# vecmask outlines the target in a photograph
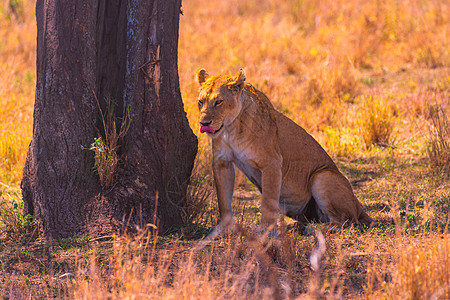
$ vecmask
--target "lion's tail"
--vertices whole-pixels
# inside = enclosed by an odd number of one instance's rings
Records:
[[[359,216],[358,220],[360,223],[369,227],[372,227],[377,225],[377,221],[376,223],[365,211],[362,211]]]

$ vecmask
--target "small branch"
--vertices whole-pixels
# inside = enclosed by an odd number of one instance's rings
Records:
[[[155,65],[161,62],[160,61],[159,59],[155,60],[151,60],[143,64],[139,67],[137,68],[139,69],[144,73],[149,80],[151,80],[152,79],[149,74],[145,71],[144,67],[146,67],[148,65]]]
[[[104,193],[101,194],[104,196],[105,196],[109,194],[115,187],[118,183],[118,181],[116,181],[116,182],[109,190]]]
[[[113,236],[102,236],[89,240],[89,242],[92,242],[102,240],[109,240],[113,238]]]
[[[150,64],[150,65],[154,65],[161,62],[160,61],[159,59],[156,60],[152,60],[148,61],[140,66],[140,67],[137,68],[140,69],[141,69]]]

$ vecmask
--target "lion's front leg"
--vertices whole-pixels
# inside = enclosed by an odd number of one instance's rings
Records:
[[[280,191],[281,193],[282,177],[281,162],[278,160],[274,160],[267,164],[262,170],[262,205],[261,203],[262,225],[265,226],[272,226],[276,227],[278,215]]]
[[[233,222],[232,209],[232,202],[233,192],[235,180],[235,171],[234,166],[232,162],[226,161],[219,159],[215,159],[213,162],[213,167],[214,179],[217,193],[219,208],[220,217],[220,221],[218,226],[223,230],[232,229]]]

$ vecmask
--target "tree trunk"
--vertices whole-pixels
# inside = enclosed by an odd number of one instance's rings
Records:
[[[39,222],[41,234],[49,238],[71,237],[75,234],[103,235],[119,229],[125,230],[157,222],[160,233],[181,225],[187,185],[197,150],[197,140],[189,127],[180,94],[177,61],[178,33],[181,0],[111,0],[105,1],[83,0],[72,2],[38,0],[36,7],[37,27],[37,78],[33,133],[24,169],[22,186],[25,214],[34,215]],[[131,124],[120,145],[119,152],[122,158],[118,175],[112,186],[102,190],[98,176],[94,171],[94,152],[86,150],[102,130],[101,111],[105,112],[107,105],[105,99],[111,99],[116,105],[117,116],[127,120],[127,115],[121,117],[123,107],[128,113]]]

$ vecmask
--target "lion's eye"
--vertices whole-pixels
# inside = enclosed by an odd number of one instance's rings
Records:
[[[203,101],[201,100],[198,101],[198,106],[201,107],[203,106]]]
[[[222,104],[223,102],[223,100],[217,100],[215,103],[215,105],[216,107]]]

